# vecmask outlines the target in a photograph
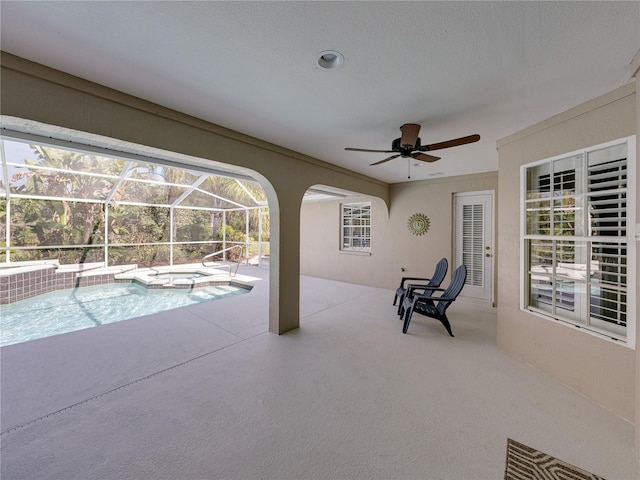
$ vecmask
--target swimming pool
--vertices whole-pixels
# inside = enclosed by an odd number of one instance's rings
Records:
[[[159,279],[168,279],[171,281],[178,279],[191,279],[200,278],[204,276],[202,273],[196,272],[192,273],[188,272],[184,273],[178,273],[159,273],[153,276]]]
[[[150,290],[134,283],[124,283],[60,290],[48,293],[9,304],[0,306],[0,346],[4,346],[120,321],[186,306],[215,300],[230,296],[248,293],[249,289],[233,285],[208,286],[190,290],[180,289],[162,289]]]

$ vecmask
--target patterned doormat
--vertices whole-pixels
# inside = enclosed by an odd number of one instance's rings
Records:
[[[507,453],[505,475],[505,480],[605,480],[601,477],[590,473],[549,455],[522,444],[511,439],[508,439],[507,446]]]

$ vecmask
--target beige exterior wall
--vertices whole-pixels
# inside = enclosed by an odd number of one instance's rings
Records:
[[[637,134],[635,85],[630,84],[504,139],[498,142],[499,162],[499,185],[500,197],[498,203],[499,231],[498,270],[498,325],[497,342],[500,347],[534,367],[544,370],[572,388],[586,395],[617,414],[633,422],[635,417],[636,356],[634,350],[520,310],[520,243],[519,239],[520,193],[520,165]],[[630,316],[635,316],[635,312],[629,312]]]
[[[240,166],[252,171],[265,189],[269,201],[271,233],[270,304],[270,332],[281,333],[299,327],[299,260],[300,204],[305,191],[313,184],[323,184],[378,197],[388,203],[389,187],[384,183],[268,143],[101,86],[2,52],[0,114],[25,119],[127,142],[203,159],[215,167],[221,163]]]
[[[340,201],[312,202],[303,204],[301,218],[301,274],[384,288],[396,289],[402,276],[430,276],[438,260],[444,257],[453,262],[453,198],[455,193],[475,191],[497,190],[498,172],[489,173],[398,184],[391,185],[391,207],[388,213],[385,204],[374,200],[372,207],[372,241],[371,254],[340,252]],[[430,229],[424,236],[414,236],[407,229],[408,217],[415,213],[423,213],[430,218]],[[347,202],[364,201],[368,198],[348,198]],[[448,279],[453,268],[449,268]]]
[[[630,67],[631,76],[635,76],[636,88],[636,121],[637,139],[636,146],[637,152],[636,159],[640,162],[640,49],[632,61]],[[636,453],[640,462],[640,354],[636,353],[636,395],[635,402],[636,422],[635,427],[636,433],[635,437]],[[639,227],[640,223],[640,208],[636,212],[636,235],[640,235]],[[640,279],[636,285],[636,292],[635,292],[637,304],[640,308]],[[638,278],[640,278],[640,254],[636,253],[636,272],[638,272]],[[636,186],[640,186],[640,168],[636,167]],[[640,331],[636,337],[636,352],[640,352]],[[636,193],[640,198],[640,191]]]

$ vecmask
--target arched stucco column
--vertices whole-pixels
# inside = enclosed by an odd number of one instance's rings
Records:
[[[300,271],[300,207],[304,193],[300,186],[293,188],[291,184],[276,181],[272,183],[267,181],[261,181],[269,202],[270,226],[270,266],[269,277],[270,281],[269,302],[269,332],[280,334],[299,327]]]

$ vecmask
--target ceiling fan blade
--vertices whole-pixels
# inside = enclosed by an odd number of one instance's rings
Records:
[[[440,159],[440,157],[438,157],[430,155],[423,153],[414,153],[410,155],[412,156],[411,157],[417,160],[425,162],[434,162]]]
[[[352,148],[348,147],[344,150],[351,151],[366,152],[385,153],[392,153],[395,151],[393,150],[382,150],[368,149]]]
[[[402,133],[401,140],[401,147],[415,147],[419,132],[421,127],[417,124],[412,124],[408,123],[401,126],[400,129]]]
[[[380,161],[370,164],[370,166],[373,166],[381,164],[396,158],[401,156],[399,153],[398,155],[394,155]]]
[[[443,142],[427,145],[421,147],[417,150],[424,151],[429,151],[441,149],[449,148],[470,143],[476,142],[480,140],[480,136],[477,134],[473,134],[475,135],[471,135],[455,139]]]

